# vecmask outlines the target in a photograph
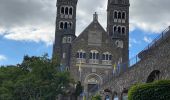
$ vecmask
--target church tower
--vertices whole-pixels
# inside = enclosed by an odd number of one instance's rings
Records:
[[[64,68],[68,69],[70,64],[69,62],[70,60],[71,45],[72,41],[76,38],[75,34],[76,26],[76,13],[77,1],[79,0],[57,0],[57,12],[56,23],[55,36],[55,40],[53,48],[53,58],[57,57],[57,61],[60,62],[61,65],[65,67]]]
[[[112,41],[115,47],[117,47],[120,52],[119,57],[119,61],[116,63],[124,63],[128,61],[129,59],[129,7],[130,5],[129,0],[108,0],[107,17],[107,31],[109,35],[112,39]],[[128,68],[128,62],[126,65],[122,66],[121,65],[121,70],[126,70],[127,66]]]

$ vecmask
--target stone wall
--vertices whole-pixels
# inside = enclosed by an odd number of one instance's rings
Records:
[[[156,46],[151,49],[148,50],[145,55],[143,59],[136,64],[132,66],[125,72],[116,77],[111,81],[104,85],[99,92],[104,96],[109,93],[103,91],[103,90],[108,89],[111,91],[110,94],[113,97],[116,93],[120,100],[122,100],[122,95],[123,91],[127,90],[133,85],[137,83],[146,83],[150,74],[154,71],[159,71],[160,73],[160,74],[157,80],[159,80],[166,79],[166,80],[170,79],[170,36],[166,37],[168,38],[164,38],[164,40]],[[170,34],[170,30],[169,33],[167,34]]]

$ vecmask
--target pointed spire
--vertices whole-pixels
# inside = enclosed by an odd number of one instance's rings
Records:
[[[98,21],[98,15],[96,11],[93,15],[93,21]]]

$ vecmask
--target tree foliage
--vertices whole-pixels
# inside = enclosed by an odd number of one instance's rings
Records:
[[[22,63],[17,65],[18,66],[12,66],[0,67],[0,100],[46,100],[55,100],[57,95],[60,94],[65,94],[66,92],[66,90],[62,88],[68,88],[70,83],[73,81],[70,77],[69,72],[61,72],[56,69],[58,69],[56,65],[52,64],[51,60],[50,59],[49,60],[47,55],[45,55],[41,57],[37,57],[33,56],[34,57],[25,56]]]
[[[128,95],[128,100],[170,100],[170,81],[168,80],[161,80],[163,81],[158,81],[151,83],[143,84],[139,84],[134,86],[129,90]]]
[[[102,100],[102,97],[98,94],[94,96],[93,96],[91,100]]]

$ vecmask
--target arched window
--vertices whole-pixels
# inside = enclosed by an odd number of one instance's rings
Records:
[[[90,59],[99,59],[99,55],[98,51],[94,50],[93,49],[90,53]]]
[[[65,22],[64,25],[64,29],[67,29],[68,27],[67,22]]]
[[[69,10],[69,14],[72,15],[73,14],[73,10],[72,6]]]
[[[65,10],[65,14],[68,15],[68,7],[66,7]]]
[[[67,43],[71,43],[72,41],[72,39],[70,35],[68,38],[67,36]]]
[[[118,17],[117,11],[114,11],[114,19],[117,19]]]
[[[121,32],[121,27],[119,25],[118,30],[119,35]]]
[[[103,52],[102,59],[103,60],[108,60],[106,61],[111,60],[112,60],[112,56],[111,53],[107,52],[105,52],[104,54]]]
[[[84,59],[86,58],[86,54],[84,50],[79,50],[76,55],[77,58]]]
[[[121,19],[121,12],[118,12],[118,19]]]
[[[63,22],[60,22],[60,29],[63,29],[64,25],[63,26]]]
[[[117,29],[117,26],[114,26],[113,29],[113,33],[116,33]]]
[[[64,14],[64,7],[61,7],[61,14]]]
[[[126,19],[126,13],[124,12],[122,12],[122,19]]]
[[[65,43],[67,42],[67,38],[65,37],[63,37],[62,42]]]
[[[126,34],[126,30],[125,27],[122,27],[122,35],[125,35]]]

